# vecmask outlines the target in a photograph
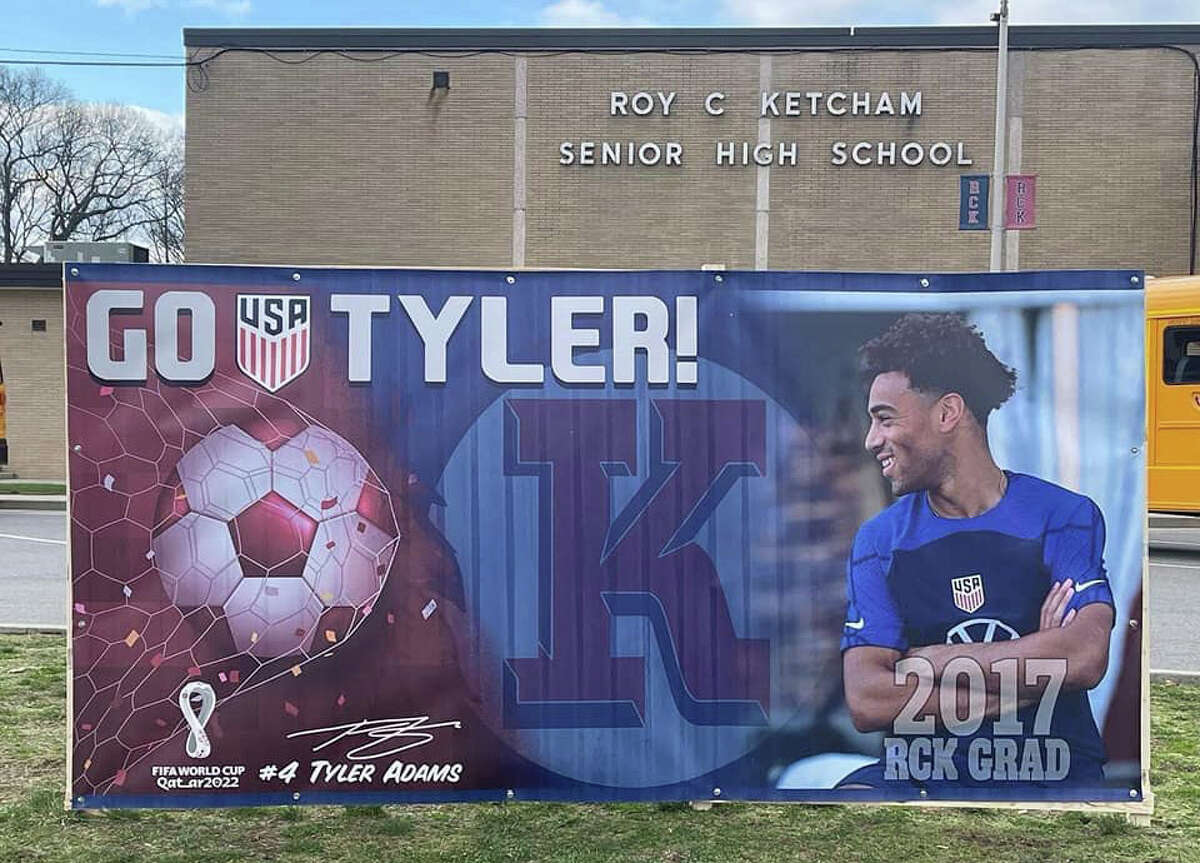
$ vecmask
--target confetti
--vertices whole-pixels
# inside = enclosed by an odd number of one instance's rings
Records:
[[[156,726],[160,728],[165,728],[167,724],[165,720],[161,718],[157,718],[155,721]]]
[[[310,465],[315,465],[319,464],[320,460],[317,454],[312,449],[305,449],[304,454],[306,459]]]
[[[77,624],[79,628],[82,628],[86,626],[86,622],[82,620],[80,620]]]
[[[294,717],[299,716],[299,710],[293,703],[286,701],[284,703],[284,708],[285,712]]]
[[[240,672],[236,669],[232,669],[229,673],[229,678],[230,682],[234,683],[238,683],[240,679]]]
[[[357,531],[360,533],[365,533],[366,529],[366,524],[360,520],[357,525]]]
[[[154,549],[150,549],[146,554],[146,560],[154,560]]]
[[[337,639],[337,635],[335,631],[330,629],[326,629],[324,633],[325,638],[327,642],[332,643],[336,643]]]
[[[110,474],[106,474],[103,480],[103,485],[105,489],[109,491],[113,490],[115,482],[115,478]]]
[[[85,605],[82,603],[75,603],[74,608],[75,612],[80,613],[85,613]]]
[[[437,604],[434,599],[430,599],[428,603],[424,607],[421,612],[423,619],[428,620],[438,608]]]
[[[226,683],[228,680],[227,675],[223,672],[218,672],[218,678],[221,683]]]
[[[89,723],[85,723],[81,725],[81,730],[85,732],[89,732],[93,729],[93,725]]]
[[[373,606],[369,603],[363,607],[362,612],[364,615],[368,615],[373,611]]]
[[[83,764],[85,770],[89,769],[91,765],[92,761],[89,757],[88,759],[85,759],[84,766]]]
[[[324,499],[320,502],[320,506],[323,511],[330,509],[336,506],[338,501],[338,496],[328,498]]]
[[[345,697],[344,693],[339,695],[336,702],[339,707],[344,705],[346,701],[346,697]]]
[[[99,395],[103,397],[112,395],[115,389],[111,386],[101,386],[99,389]]]
[[[126,583],[122,589],[123,595],[127,598],[131,597],[132,591],[130,587]]]
[[[126,771],[123,769],[118,769],[112,783],[117,786],[123,786],[126,779]]]
[[[82,451],[82,449],[81,445],[77,444],[72,447],[73,451],[77,453]]]
[[[252,644],[256,643],[259,639],[259,636],[257,632],[252,632],[250,636],[250,640]]]
[[[150,658],[150,663],[153,668],[157,668],[164,660],[164,656],[160,653],[156,653]]]
[[[188,676],[195,677],[200,676],[202,670],[197,666],[192,666],[187,669]]]
[[[266,586],[264,591],[267,596],[279,596],[279,589],[275,587],[271,586]]]
[[[336,545],[336,541],[331,540],[326,543],[325,547],[328,551],[328,549],[333,549]]]
[[[127,646],[132,648],[139,638],[139,633],[135,630],[131,630],[127,635],[124,640]]]
[[[388,624],[395,624],[395,615],[389,611],[386,618]]]
[[[324,602],[328,605],[332,604],[333,596],[332,592],[323,592],[320,596]]]
[[[294,631],[294,637],[301,638],[305,635],[306,631],[303,627],[297,627]]]
[[[297,677],[301,675],[302,671],[299,665],[294,665],[289,669],[292,675]]]

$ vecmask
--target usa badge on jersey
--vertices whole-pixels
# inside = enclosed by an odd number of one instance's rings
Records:
[[[956,607],[967,613],[972,613],[978,610],[985,602],[982,578],[981,574],[974,574],[952,579],[951,583],[953,600]]]

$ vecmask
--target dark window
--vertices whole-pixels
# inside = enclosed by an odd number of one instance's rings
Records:
[[[46,320],[42,319],[33,319],[31,322],[33,332],[46,332]]]
[[[1163,377],[1165,384],[1200,384],[1200,327],[1167,327],[1164,332]]]

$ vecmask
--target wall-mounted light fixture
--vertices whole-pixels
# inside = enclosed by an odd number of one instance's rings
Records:
[[[439,90],[450,90],[450,76],[448,71],[444,70],[435,70],[432,74],[432,86],[431,91],[435,92]]]

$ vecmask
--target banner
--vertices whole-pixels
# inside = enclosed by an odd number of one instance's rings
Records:
[[[1141,274],[1130,271],[928,275],[738,272],[489,272],[78,264],[66,281],[71,532],[70,804],[76,808],[525,799],[598,800],[1001,800],[1138,804],[1144,797],[1142,640],[1144,368]]]
[[[1036,228],[1036,205],[1037,175],[1008,175],[1005,179],[1006,184],[1005,209],[1005,228],[1009,230],[1027,230]]]
[[[989,197],[990,177],[986,175],[960,175],[960,186],[959,230],[988,230]]]

